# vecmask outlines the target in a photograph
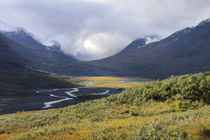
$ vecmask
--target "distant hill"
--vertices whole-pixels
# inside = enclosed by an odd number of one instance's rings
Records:
[[[177,32],[162,40],[145,45],[145,39],[139,39],[134,41],[129,45],[121,52],[113,56],[103,59],[90,62],[93,65],[102,69],[111,70],[111,75],[132,76],[144,77],[151,78],[165,78],[171,75],[178,75],[182,74],[193,73],[210,70],[210,21],[209,19],[202,22],[196,26],[191,28],[186,28]]]

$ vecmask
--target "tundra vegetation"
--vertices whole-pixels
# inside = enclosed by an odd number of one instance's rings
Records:
[[[179,76],[173,76],[167,79],[160,81],[158,80],[144,83],[132,88],[127,89],[119,94],[108,96],[110,97],[90,101],[62,108],[38,111],[20,112],[14,114],[2,115],[0,117],[0,139],[4,140],[9,139],[21,140],[36,139],[40,140],[49,139],[88,139],[92,140],[99,139],[108,140],[106,139],[120,140],[129,139],[133,140],[137,139],[142,140],[159,139],[163,140],[174,139],[186,139],[195,140],[199,139],[206,140],[210,139],[210,77],[210,73],[200,73],[196,74]]]
[[[83,81],[79,83],[85,85],[88,85],[90,87],[109,87],[118,88],[116,87],[128,88],[137,86],[143,82],[147,82],[153,80],[151,79],[141,78],[125,77],[120,77],[104,76],[82,76],[78,78]]]

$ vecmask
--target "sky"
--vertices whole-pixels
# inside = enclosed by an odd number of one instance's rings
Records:
[[[0,0],[0,21],[4,22],[11,25],[22,27],[31,32],[44,43],[50,45],[54,39],[55,40],[59,41],[62,46],[62,50],[67,54],[72,55],[81,60],[85,60],[85,61],[98,59],[113,55],[120,51],[132,41],[143,36],[156,35],[160,38],[166,37],[176,31],[190,26],[194,26],[203,20],[210,18],[210,0],[33,0]]]

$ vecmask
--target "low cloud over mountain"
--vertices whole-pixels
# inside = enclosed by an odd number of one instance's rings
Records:
[[[0,16],[2,21],[17,26],[24,27],[31,32],[32,32],[47,44],[50,44],[52,40],[56,40],[60,42],[62,46],[62,49],[65,53],[73,55],[82,60],[91,60],[101,58],[112,55],[123,49],[128,43],[137,38],[150,35],[157,34],[163,38],[167,36],[175,31],[188,26],[192,26],[204,19],[208,18],[210,14],[210,8],[209,10],[210,0],[204,0],[200,1],[194,0],[180,0],[176,1],[160,0],[161,1],[153,0],[128,0],[61,0],[38,0],[34,1],[20,0],[16,1],[12,0],[0,0]]]

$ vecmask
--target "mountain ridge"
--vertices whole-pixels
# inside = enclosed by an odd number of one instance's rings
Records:
[[[125,53],[126,49],[130,48],[129,44],[124,50],[117,54],[113,56],[103,59],[93,61],[89,62],[93,65],[98,67],[102,69],[112,69],[112,74],[114,75],[116,74],[122,76],[128,75],[129,76],[134,76],[152,78],[165,78],[171,75],[178,75],[182,74],[193,73],[210,70],[210,58],[208,54],[210,53],[210,22],[205,22],[205,24],[199,24],[192,28],[186,28],[178,31],[159,41],[150,43],[145,46],[146,47],[137,48],[130,50]],[[139,44],[134,44],[137,46]]]
[[[169,77],[171,75],[177,75],[184,74],[201,72],[210,70],[210,56],[208,55],[210,52],[210,48],[207,46],[210,46],[210,23],[208,18],[207,20],[203,21],[194,27],[188,27],[178,31],[161,40],[148,43],[148,37],[152,38],[150,41],[156,37],[154,36],[146,36],[133,41],[119,53],[109,57],[102,59],[86,62],[77,60],[74,58],[64,54],[64,53],[58,49],[58,51],[56,46],[60,46],[59,42],[55,42],[54,50],[49,50],[48,47],[42,44],[31,36],[29,38],[33,40],[33,42],[38,43],[38,47],[35,45],[26,42],[28,38],[27,33],[21,38],[15,37],[18,35],[11,36],[12,32],[5,33],[9,39],[13,40],[12,43],[8,41],[6,42],[11,45],[10,50],[11,52],[22,58],[20,60],[16,59],[15,61],[22,61],[21,64],[30,66],[38,69],[61,74],[77,76],[109,75],[116,76],[127,76],[136,77],[151,78],[155,79],[159,78],[161,79]],[[20,29],[20,32],[24,32],[24,30]]]
[[[7,55],[17,54],[20,58],[18,59],[13,59],[13,61],[19,60],[18,61],[18,65],[19,64],[25,65],[33,67],[37,69],[44,70],[50,72],[68,75],[80,76],[81,75],[91,75],[99,73],[100,70],[95,69],[91,66],[67,55],[62,52],[60,48],[61,48],[60,43],[56,41],[54,41],[54,45],[50,46],[46,46],[41,43],[38,39],[36,39],[32,33],[28,33],[24,28],[18,28],[18,30],[6,32],[1,32],[3,38],[8,41],[4,44],[9,44],[10,48],[10,53],[8,50]],[[6,59],[6,56],[3,57]]]

